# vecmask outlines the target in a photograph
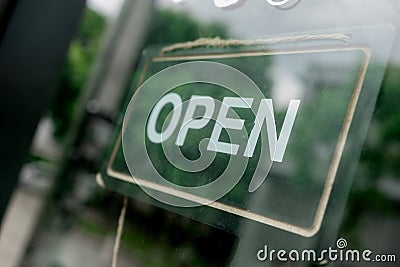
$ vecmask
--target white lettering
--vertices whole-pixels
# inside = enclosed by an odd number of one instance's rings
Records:
[[[273,104],[272,99],[262,99],[259,106],[254,125],[249,138],[248,143],[245,149],[244,156],[248,157],[252,157],[255,149],[256,144],[260,134],[262,126],[264,121],[266,121],[267,133],[268,137],[271,161],[282,162],[283,158],[291,132],[297,113],[300,104],[300,100],[291,100],[289,104],[288,110],[285,117],[279,138],[277,138],[276,127],[273,108]]]
[[[200,129],[206,126],[213,114],[215,105],[214,103],[214,99],[210,97],[206,96],[199,96],[193,95],[190,100],[179,132],[175,144],[178,146],[182,146],[186,138],[189,129]],[[205,106],[205,112],[202,118],[194,118],[195,111],[197,106]]]
[[[225,97],[223,101],[212,133],[210,139],[207,149],[213,151],[235,155],[236,155],[239,147],[239,145],[230,143],[220,142],[219,139],[222,129],[225,128],[234,129],[238,130],[242,129],[244,124],[244,120],[239,119],[227,118],[226,116],[228,112],[229,108],[233,107],[238,108],[250,108],[254,99],[251,98]]]
[[[246,157],[252,157],[264,123],[266,124],[267,134],[271,161],[282,162],[301,101],[299,100],[291,100],[288,107],[279,136],[277,134],[273,104],[272,99],[261,99],[251,132],[243,155]],[[147,127],[147,134],[150,141],[154,143],[161,143],[168,139],[173,133],[178,125],[182,110],[182,99],[177,93],[169,93],[160,99],[153,109],[149,117]],[[237,155],[239,148],[239,144],[235,144],[219,141],[220,136],[223,129],[241,130],[244,125],[244,120],[237,118],[227,118],[229,108],[251,108],[253,102],[253,98],[229,97],[225,97],[222,102],[208,145],[207,150],[229,154],[233,155]],[[183,146],[189,130],[192,129],[202,129],[208,124],[214,112],[215,106],[215,101],[212,97],[206,96],[193,95],[189,101],[175,144],[178,146]],[[156,129],[157,120],[162,109],[166,104],[172,104],[173,108],[168,126],[159,133]],[[195,117],[196,109],[201,106],[205,108],[204,114],[200,117]]]
[[[174,131],[179,121],[181,115],[182,105],[182,99],[178,94],[174,93],[169,93],[160,99],[154,107],[149,117],[147,127],[147,134],[150,141],[154,143],[162,143],[170,137]],[[166,104],[173,104],[172,116],[169,123],[168,127],[162,132],[158,133],[156,129],[156,123],[160,113],[162,109]]]

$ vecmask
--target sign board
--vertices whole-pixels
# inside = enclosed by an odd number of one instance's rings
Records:
[[[320,229],[338,179],[352,180],[350,168],[356,164],[373,110],[386,62],[385,55],[375,55],[376,47],[366,41],[363,31],[324,34],[297,35],[271,38],[255,42],[245,42],[237,47],[193,47],[183,50],[145,50],[141,71],[133,94],[126,106],[123,120],[107,165],[99,178],[109,188],[130,196],[140,198],[181,214],[233,231],[242,220],[248,220],[304,237],[314,236]],[[341,189],[348,192],[351,183],[342,183]],[[237,220],[224,220],[226,214]]]

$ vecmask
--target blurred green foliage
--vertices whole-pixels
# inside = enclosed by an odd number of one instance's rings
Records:
[[[56,137],[61,138],[66,134],[70,126],[76,102],[81,91],[89,74],[90,69],[99,50],[103,34],[106,24],[105,18],[96,12],[90,9],[86,9],[79,29],[71,43],[67,56],[66,62],[59,81],[57,93],[50,109],[50,114],[56,126]]]
[[[361,157],[354,184],[350,194],[343,225],[343,231],[350,235],[360,225],[362,218],[372,213],[378,214],[379,216],[388,217],[398,216],[399,203],[395,201],[382,190],[382,181],[387,178],[392,179],[399,180],[400,176],[400,89],[400,67],[392,65],[387,68],[374,114]]]
[[[197,21],[187,13],[173,11],[166,9],[156,9],[153,17],[153,21],[150,27],[147,38],[145,42],[145,46],[152,45],[191,41],[203,37],[214,37],[227,38],[227,31],[225,25],[214,23],[201,23]]]
[[[71,121],[78,97],[84,86],[92,65],[99,51],[107,21],[102,15],[90,9],[86,9],[79,29],[70,46],[65,65],[60,78],[56,95],[50,110],[50,114],[55,124],[56,130],[55,134],[60,140],[64,137],[71,125]],[[201,24],[185,13],[174,12],[170,10],[156,9],[154,12],[152,23],[149,27],[147,38],[144,46],[181,42],[196,39],[200,37],[211,37],[218,36],[222,38],[226,37],[227,33],[223,25],[213,23],[209,24]]]

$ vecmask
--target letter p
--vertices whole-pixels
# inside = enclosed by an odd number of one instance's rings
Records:
[[[215,105],[213,98],[206,96],[201,96],[193,95],[189,101],[188,107],[185,114],[184,118],[175,143],[178,146],[182,146],[184,143],[189,129],[200,129],[206,126],[213,114]],[[194,116],[197,106],[205,106],[205,111],[204,115],[200,118],[194,118]]]

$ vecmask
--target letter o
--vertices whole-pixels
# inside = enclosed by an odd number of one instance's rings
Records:
[[[154,143],[161,143],[168,139],[172,134],[176,128],[177,124],[179,123],[179,119],[181,115],[182,107],[182,99],[178,94],[174,93],[169,93],[160,99],[154,107],[149,117],[147,125],[147,135],[150,141]],[[164,131],[158,133],[156,129],[156,123],[160,113],[162,109],[166,104],[173,104],[172,116],[170,120],[169,124]]]

